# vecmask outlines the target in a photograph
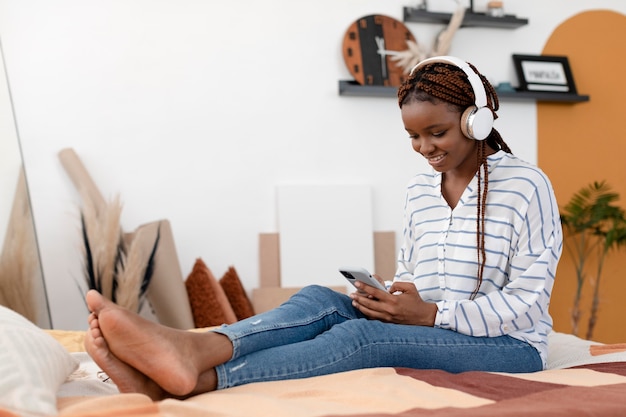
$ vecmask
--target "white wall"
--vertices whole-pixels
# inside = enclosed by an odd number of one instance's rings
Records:
[[[10,92],[5,81],[4,61],[0,52],[0,140],[0,160],[0,252],[2,250],[6,237],[20,172],[22,167],[20,152],[11,104]]]
[[[366,14],[382,13],[401,19],[403,6],[411,6],[411,1],[389,0],[266,0],[213,1],[199,0],[0,0],[0,30],[21,138],[55,328],[84,329],[87,314],[75,282],[82,279],[78,215],[79,197],[56,157],[59,149],[74,147],[107,199],[119,194],[124,202],[123,227],[129,231],[143,223],[163,218],[171,221],[184,275],[200,256],[219,278],[230,264],[237,268],[248,290],[258,286],[258,233],[277,231],[275,185],[286,183],[370,184],[373,188],[374,230],[394,230],[400,234],[404,185],[411,175],[427,166],[410,149],[394,98],[359,98],[338,96],[338,80],[350,78],[340,53],[343,34],[352,21]],[[514,30],[468,28],[458,31],[450,52],[471,61],[494,82],[514,80],[511,53],[539,54],[554,27],[574,14],[593,7],[626,12],[626,3],[621,0],[520,0],[504,2],[508,13],[528,18],[531,24]],[[497,127],[517,155],[536,163],[536,105],[503,101]],[[420,42],[430,44],[442,25],[407,23]],[[429,0],[432,11],[452,11],[453,0]],[[476,0],[475,10],[484,9],[486,1]]]

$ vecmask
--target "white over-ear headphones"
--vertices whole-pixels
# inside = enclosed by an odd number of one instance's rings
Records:
[[[470,67],[468,63],[458,58],[451,56],[436,56],[424,60],[415,65],[411,71],[411,75],[417,70],[427,64],[434,63],[445,63],[457,66],[465,72],[475,95],[475,103],[464,111],[461,117],[461,131],[467,138],[478,140],[485,140],[489,135],[493,127],[494,118],[491,110],[487,105],[487,94],[481,79],[475,71]]]

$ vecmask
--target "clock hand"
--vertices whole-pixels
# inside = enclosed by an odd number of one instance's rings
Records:
[[[380,54],[380,51],[385,49],[385,42],[384,38],[376,36],[375,39],[377,45],[378,51],[377,51],[381,56],[381,66],[382,78],[385,79],[387,78],[386,58],[386,54]]]
[[[378,54],[392,56],[396,56],[400,55],[400,51],[389,50],[383,49],[378,49],[377,52]]]
[[[396,56],[400,54],[400,51],[389,50],[385,49],[385,42],[384,38],[379,37],[375,37],[376,42],[378,48],[377,53],[381,55]]]

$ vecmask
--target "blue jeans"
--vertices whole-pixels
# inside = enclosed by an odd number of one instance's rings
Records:
[[[303,378],[365,368],[382,367],[404,367],[418,369],[439,369],[455,373],[466,371],[530,372],[542,370],[542,361],[537,350],[525,342],[506,336],[488,338],[463,335],[453,331],[430,327],[393,324],[368,319],[351,305],[351,297],[320,286],[310,286],[304,288],[278,308],[236,323],[212,330],[227,336],[233,344],[233,356],[229,361],[216,367],[219,389],[255,382]]]

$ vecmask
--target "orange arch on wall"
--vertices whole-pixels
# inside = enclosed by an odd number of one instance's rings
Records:
[[[613,190],[620,194],[620,204],[626,207],[626,141],[626,48],[626,15],[606,10],[584,12],[574,16],[563,23],[555,30],[547,42],[543,51],[544,55],[568,55],[578,94],[588,94],[591,101],[575,104],[538,102],[537,107],[538,145],[538,164],[549,176],[553,184],[559,206],[563,207],[576,191],[594,181],[606,180]],[[608,257],[603,273],[600,287],[601,299],[599,317],[592,339],[606,343],[626,342],[626,300],[626,249],[621,249]],[[555,331],[572,332],[570,314],[573,303],[576,279],[572,259],[564,249],[558,269],[550,310],[555,322]],[[585,282],[582,316],[578,335],[585,338],[592,288]]]

